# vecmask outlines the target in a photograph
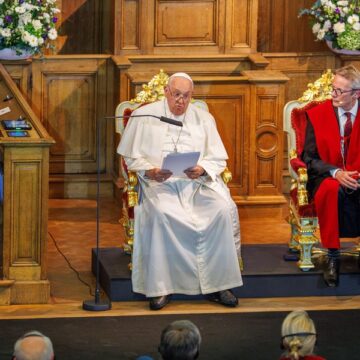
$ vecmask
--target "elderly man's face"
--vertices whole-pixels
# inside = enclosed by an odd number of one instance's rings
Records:
[[[181,77],[175,77],[171,82],[165,89],[165,96],[167,100],[170,111],[175,115],[180,115],[185,113],[188,106],[191,100],[192,93],[193,89],[193,86],[191,81],[185,78]]]

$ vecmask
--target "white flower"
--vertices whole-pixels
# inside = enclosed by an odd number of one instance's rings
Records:
[[[329,0],[321,0],[321,5],[324,6],[328,5]]]
[[[339,34],[345,31],[345,23],[338,22],[334,24],[333,28],[335,33]]]
[[[49,23],[50,21],[50,15],[47,13],[43,13],[43,17],[46,22]]]
[[[22,5],[27,11],[31,11],[33,10],[37,11],[41,9],[39,7],[25,2],[25,3],[22,4]]]
[[[26,10],[23,6],[19,6],[15,8],[15,12],[19,14],[22,14],[26,12]]]
[[[4,28],[6,29],[1,29],[1,31],[0,32],[2,37],[7,38],[11,36],[11,30],[8,28]]]
[[[32,24],[35,30],[38,30],[42,28],[42,24],[40,20],[34,20],[33,19]]]
[[[352,26],[355,31],[360,31],[360,22],[356,22],[358,23],[354,23],[353,26]],[[359,35],[360,37],[360,34]]]
[[[324,23],[323,28],[326,32],[327,31],[331,28],[331,24],[332,25],[330,20],[326,20]]]
[[[26,32],[28,31],[23,31],[22,34],[22,39],[24,42],[28,42],[28,41],[30,37],[30,33]]]
[[[53,28],[48,31],[48,36],[50,40],[55,40],[57,37],[57,32],[55,28]]]
[[[326,33],[324,29],[323,29],[319,30],[319,31],[317,35],[317,39],[319,40],[322,40],[324,38],[325,34]]]
[[[25,25],[29,23],[30,21],[31,23],[31,14],[28,12],[25,13],[19,16],[19,24]]]
[[[346,0],[341,0],[337,2],[337,5],[340,6],[348,6],[348,1]]]
[[[325,10],[330,12],[335,10],[336,9],[336,5],[330,2],[328,2],[327,5],[324,6],[324,8]]]
[[[315,34],[318,33],[321,27],[321,24],[319,23],[315,23],[312,28],[312,32]]]
[[[0,49],[7,47],[31,50],[36,53],[41,51],[41,47],[50,46],[51,40],[55,40],[58,35],[55,26],[56,19],[53,19],[60,10],[55,7],[58,0],[6,0],[0,0]]]
[[[38,45],[38,40],[35,36],[30,34],[29,32],[25,31],[24,31],[22,35],[22,40],[26,43],[30,45],[32,47],[37,47]]]
[[[342,10],[343,13],[346,14],[351,10],[347,7],[344,7]]]
[[[349,15],[347,22],[352,25],[353,24],[357,22],[359,22],[359,16],[355,14],[350,16]]]
[[[32,35],[31,34],[28,40],[29,45],[32,47],[38,47],[38,38]]]

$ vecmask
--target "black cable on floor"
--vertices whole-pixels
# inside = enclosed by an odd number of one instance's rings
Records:
[[[67,263],[70,269],[74,271],[79,281],[89,288],[89,293],[91,296],[95,296],[95,294],[93,293],[91,285],[81,278],[79,272],[73,267],[68,259],[65,255],[60,249],[53,235],[49,232],[48,233],[49,235],[52,239],[55,246],[57,250],[63,257]]]

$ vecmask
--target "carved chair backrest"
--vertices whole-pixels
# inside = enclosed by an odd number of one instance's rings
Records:
[[[297,175],[296,171],[299,163],[296,164],[296,160],[301,161],[301,156],[304,145],[306,128],[307,122],[306,111],[331,97],[331,87],[333,76],[331,70],[327,70],[321,77],[313,83],[308,85],[308,88],[300,99],[291,101],[285,105],[283,115],[283,126],[284,130],[287,134],[288,146],[288,159],[289,171],[292,178],[296,179]]]
[[[138,93],[134,99],[122,102],[116,107],[115,116],[124,116],[124,118],[116,118],[115,131],[121,136],[132,113],[135,109],[146,104],[163,99],[164,97],[164,89],[168,82],[169,77],[162,69],[158,74],[154,76],[149,83],[142,86],[143,90]],[[120,163],[121,172],[124,178],[123,199],[122,221],[125,231],[125,238],[124,251],[131,254],[134,240],[134,207],[138,201],[138,182],[136,173],[127,170],[126,163],[122,157]],[[205,101],[192,99],[192,103],[204,110],[208,111],[208,107]],[[228,181],[231,180],[231,174],[226,174],[225,176]],[[130,263],[128,268],[132,269],[132,263]]]

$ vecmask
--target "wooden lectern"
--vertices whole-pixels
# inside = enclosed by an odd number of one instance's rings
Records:
[[[3,66],[0,63],[0,164],[1,168],[0,183],[1,202],[0,207],[0,305],[17,304],[47,303],[50,295],[50,285],[47,279],[46,259],[47,237],[48,203],[49,169],[49,147],[55,142],[48,134],[22,94]]]

